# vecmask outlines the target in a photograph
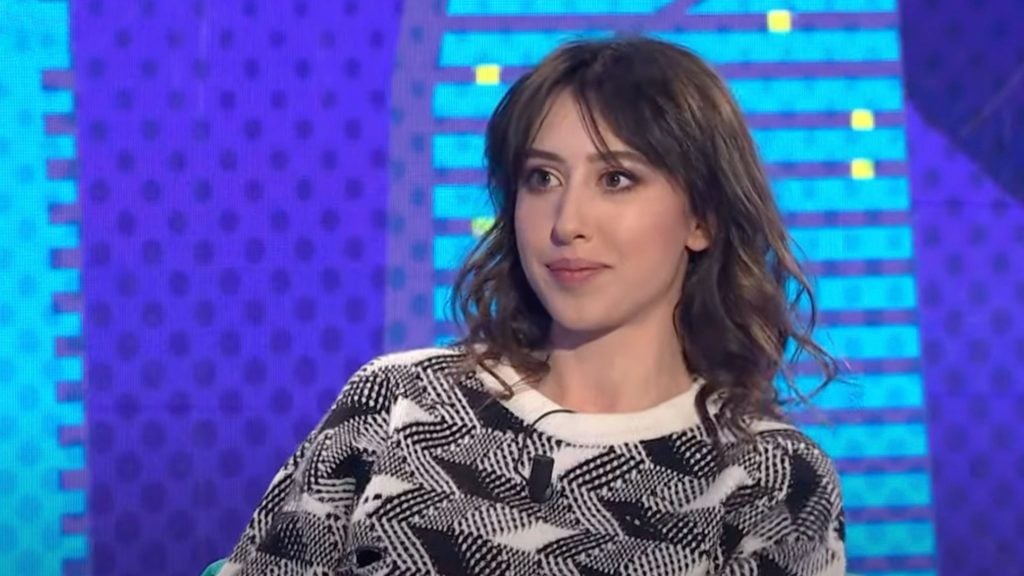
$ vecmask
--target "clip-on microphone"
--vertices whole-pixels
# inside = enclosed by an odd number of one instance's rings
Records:
[[[528,494],[531,500],[536,503],[543,503],[549,501],[553,495],[552,476],[554,462],[552,457],[544,454],[536,454],[532,458],[529,477],[527,482],[528,490]]]
[[[529,477],[525,478],[527,485],[527,492],[531,501],[539,504],[547,502],[554,496],[553,473],[554,460],[551,456],[544,454],[535,454],[531,459]],[[538,423],[549,415],[561,413],[574,413],[570,409],[557,409],[546,412],[535,419],[529,426],[529,430],[524,435],[520,448],[519,463],[521,461],[528,433],[532,433]]]

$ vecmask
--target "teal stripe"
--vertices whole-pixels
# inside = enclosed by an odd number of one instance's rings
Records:
[[[432,160],[434,169],[484,169],[484,136],[474,134],[434,134],[433,139]]]
[[[551,16],[566,15],[640,14],[652,14],[672,3],[672,0],[588,0],[584,1],[560,0],[449,0],[447,11],[448,16],[500,16],[545,15]]]
[[[929,506],[932,502],[930,477],[925,473],[877,473],[873,474],[849,474],[841,476],[841,483],[844,503],[847,508]]]
[[[704,0],[698,2],[688,11],[697,14],[760,14],[776,9],[787,9],[794,12],[844,12],[848,13],[867,12],[897,12],[896,0],[844,0],[840,1],[832,0]]]
[[[784,212],[828,212],[909,211],[911,207],[908,180],[904,177],[887,177],[873,179],[857,180],[850,178],[787,179],[781,179],[773,182],[773,187],[780,210]]]
[[[783,213],[831,212],[910,211],[910,193],[907,179],[903,177],[888,177],[865,180],[846,178],[779,179],[772,183],[778,206]],[[434,217],[449,219],[470,219],[478,217],[494,217],[486,187],[473,185],[439,185],[434,187]]]
[[[910,275],[898,275],[894,276],[860,277],[820,277],[813,286],[820,311],[864,311],[887,310],[908,310],[916,307],[916,290],[914,278]]]
[[[876,160],[903,161],[906,156],[905,134],[903,128],[889,128],[866,131],[828,128],[824,129],[785,129],[753,130],[752,135],[758,146],[762,159],[769,163],[823,162],[847,162],[855,158],[865,158]],[[437,169],[482,169],[484,165],[484,136],[477,134],[434,134],[433,139],[433,167]]]
[[[447,32],[442,36],[439,54],[439,67],[474,67],[481,64],[496,64],[504,66],[534,66],[556,48],[568,41],[583,39],[607,38],[613,35],[608,31],[568,31],[546,32],[527,31],[523,32]]]
[[[862,558],[896,556],[931,556],[935,551],[935,539],[934,528],[930,522],[894,522],[890,523],[848,524],[846,528],[848,554],[850,558]]]
[[[701,32],[662,33],[653,36],[691,49],[714,64],[797,62],[835,62],[898,61],[900,57],[898,29],[882,30],[859,29],[845,30],[831,29],[827,30],[795,30],[789,33],[778,34],[765,31]]]
[[[867,78],[813,78],[770,78],[736,79],[729,82],[729,86],[743,111],[748,114],[799,113],[818,113],[849,112],[860,107],[875,112],[903,110],[903,93],[902,82],[899,77]]]
[[[704,31],[652,34],[652,36],[690,48],[713,64],[776,62],[827,62],[898,61],[900,56],[898,30],[798,30],[785,34],[776,34],[765,31],[736,31],[730,32]],[[442,37],[439,61],[441,67],[471,67],[481,64],[496,64],[504,66],[535,66],[544,57],[568,39],[610,37],[609,31],[510,32],[448,32]]]
[[[56,359],[55,363],[48,365],[46,372],[54,381],[64,381],[73,380],[78,381],[84,379],[84,363],[81,358],[73,357],[68,358],[60,358]]]
[[[757,144],[763,160],[770,163],[815,162],[847,162],[854,158],[866,158],[876,160],[900,161],[906,159],[906,145],[905,132],[902,127],[876,129],[871,131],[855,131],[847,128],[785,129],[751,130],[753,137]]]
[[[877,325],[873,326],[838,326],[820,327],[815,332],[815,337],[818,343],[842,360],[874,360],[897,359],[915,359],[920,357],[920,338],[917,326],[911,325]]]
[[[3,529],[5,541],[0,546],[0,574],[59,574],[66,559],[87,557],[88,541],[83,535],[62,535],[62,515],[85,512],[85,491],[64,491],[59,484],[60,471],[85,467],[85,447],[61,447],[57,432],[60,426],[84,424],[84,404],[58,401],[53,391],[58,380],[81,379],[83,359],[54,357],[53,338],[80,334],[82,317],[55,313],[52,308],[52,294],[78,288],[78,271],[53,270],[49,256],[52,248],[79,246],[77,226],[51,225],[46,218],[48,204],[56,199],[75,200],[74,183],[49,181],[45,175],[46,158],[72,158],[77,148],[73,137],[46,135],[44,117],[48,114],[73,112],[73,92],[44,90],[40,81],[44,71],[70,67],[68,2],[0,2],[0,61],[5,72],[0,79],[0,153],[0,194],[3,198],[4,226],[0,226],[0,255],[6,256],[0,279],[0,301],[14,309],[15,321],[0,320],[0,430],[0,462],[16,464],[0,480],[0,510],[17,519],[16,530]]]
[[[878,374],[849,376],[847,381],[838,381],[830,383],[827,387],[810,400],[814,409],[827,410],[867,410],[897,408],[924,408],[924,386],[921,374]],[[796,378],[794,385],[805,394],[810,394],[820,385],[821,379],[812,377]],[[784,386],[780,379],[778,386]]]
[[[465,185],[435,185],[433,191],[433,214],[436,219],[464,219],[468,220],[480,217],[492,217],[495,213],[485,186]]]
[[[461,265],[464,259],[476,244],[476,239],[470,235],[460,235],[456,236],[435,236],[433,244],[433,255],[434,269],[446,271],[457,270]]]
[[[814,261],[844,261],[908,259],[912,257],[913,242],[912,229],[908,226],[871,226],[859,227],[794,228],[790,232],[794,243],[807,259]]]
[[[510,86],[506,84],[488,85],[439,83],[434,86],[432,101],[432,110],[435,118],[474,118],[484,120],[488,119]]]
[[[434,346],[439,347],[445,347],[455,342],[456,337],[449,335],[439,336],[435,337],[434,342]]]
[[[451,320],[451,316],[449,313],[449,300],[451,296],[452,290],[450,286],[435,286],[433,294],[433,317],[436,322],[447,322]]]
[[[737,79],[730,81],[729,85],[741,108],[746,114],[817,113],[848,113],[857,107],[877,112],[902,110],[903,102],[902,83],[898,77],[886,78],[771,78]],[[436,118],[466,118],[487,119],[509,88],[509,84],[487,85],[440,83],[434,86],[433,101],[433,113]]]
[[[804,426],[800,428],[826,451],[834,459],[885,458],[918,457],[927,455],[927,434],[924,424],[874,424],[823,426]]]

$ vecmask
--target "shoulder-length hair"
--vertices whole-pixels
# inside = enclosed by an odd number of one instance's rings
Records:
[[[689,370],[705,379],[697,400],[702,422],[715,431],[720,425],[741,436],[749,436],[751,419],[778,419],[784,416],[776,379],[781,375],[795,398],[806,398],[794,384],[794,366],[798,355],[809,354],[823,373],[822,387],[837,376],[837,362],[811,338],[817,314],[810,285],[791,249],[789,238],[750,133],[738,107],[723,81],[702,59],[684,48],[650,38],[630,38],[573,42],[563,45],[513,84],[498,105],[486,128],[487,183],[497,216],[458,274],[453,289],[453,315],[465,330],[461,342],[475,364],[505,361],[528,379],[540,378],[550,369],[543,356],[552,320],[525,278],[517,248],[514,215],[526,154],[554,97],[567,89],[575,99],[598,150],[609,152],[598,123],[599,118],[619,139],[668,176],[688,199],[695,216],[710,230],[711,244],[706,250],[692,253],[674,319],[682,353]]]

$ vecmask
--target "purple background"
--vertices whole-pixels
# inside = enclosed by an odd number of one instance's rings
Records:
[[[229,551],[273,472],[315,422],[356,366],[383,350],[390,95],[401,8],[396,2],[342,2],[116,2],[87,0],[72,4],[73,49],[76,71],[86,324],[92,569],[94,574],[192,574]],[[1018,31],[1024,8],[1012,0],[905,0],[901,6],[921,325],[924,345],[940,566],[942,574],[992,574],[1023,565],[1024,508],[1014,494],[1024,467],[1024,446],[1015,430],[1024,412],[1024,318],[1024,121],[1024,43]]]
[[[73,6],[73,42],[78,75],[80,147],[87,358],[92,572],[99,575],[198,574],[204,564],[228,552],[274,471],[319,418],[353,369],[381,350],[389,88],[399,10],[395,3],[337,2],[84,2]]]
[[[1020,33],[1024,6],[1014,0],[989,0],[965,3],[954,0],[903,0],[901,7],[911,180],[914,204],[919,308],[933,466],[933,494],[940,573],[950,575],[1024,573],[1024,548],[1019,545],[1024,529],[1024,506],[1018,490],[1024,470],[1024,444],[1018,431],[1024,408],[1024,195],[1024,37]]]

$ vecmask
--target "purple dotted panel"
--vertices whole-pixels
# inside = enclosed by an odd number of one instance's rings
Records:
[[[399,9],[395,3],[289,1],[181,2],[84,0],[73,5],[73,33],[78,83],[86,333],[91,485],[90,506],[94,574],[198,574],[206,564],[228,553],[277,467],[315,423],[356,367],[381,351],[389,91]]]
[[[1024,557],[1019,537],[1024,531],[1024,502],[1017,494],[1024,467],[1024,443],[1018,431],[1024,411],[1024,229],[1024,41],[1019,25],[1024,19],[1024,6],[1014,0],[904,0],[901,4],[912,188],[914,197],[917,267],[925,378],[928,386],[929,427],[933,462],[934,501],[940,573],[961,576],[1021,573]]]

